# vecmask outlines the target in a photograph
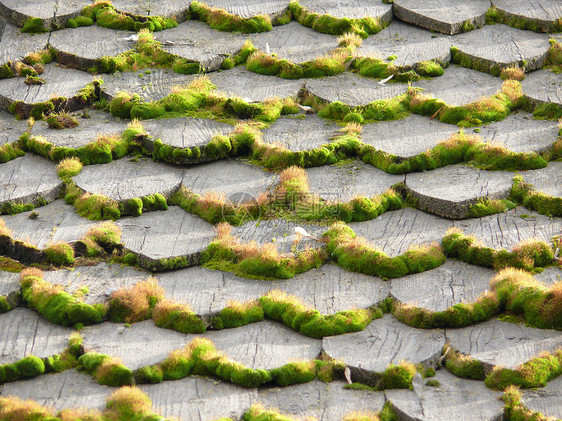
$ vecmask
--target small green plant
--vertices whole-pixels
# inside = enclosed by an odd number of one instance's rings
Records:
[[[73,116],[65,112],[55,113],[49,115],[45,119],[49,128],[54,129],[58,129],[58,130],[77,127],[79,124],[78,120]]]
[[[58,163],[57,168],[57,175],[63,180],[72,178],[74,176],[80,173],[83,167],[82,163],[79,158],[75,157],[65,158]]]

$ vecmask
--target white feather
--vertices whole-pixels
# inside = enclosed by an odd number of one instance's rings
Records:
[[[393,78],[394,74],[391,74],[390,76],[378,82],[379,85],[385,85],[385,83],[389,81],[389,80]]]
[[[269,55],[270,55],[270,48],[268,43],[265,44],[266,50],[266,54]]]
[[[294,228],[294,233],[303,237],[310,238],[315,240],[319,240],[314,236],[310,234],[304,229],[302,227],[298,227],[298,226]]]

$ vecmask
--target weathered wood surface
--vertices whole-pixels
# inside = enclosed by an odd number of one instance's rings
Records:
[[[555,419],[562,419],[562,395],[559,390],[562,390],[562,377],[558,377],[552,380],[543,388],[529,389],[523,390],[523,401],[526,407],[535,412],[539,412],[548,417],[552,417]]]
[[[543,351],[552,353],[562,346],[562,336],[559,331],[533,328],[518,324],[504,322],[494,319],[479,324],[459,329],[446,329],[446,339],[453,348],[482,362],[486,368],[490,369],[497,365],[512,369],[537,356]]]
[[[496,66],[503,68],[516,65],[523,68],[527,71],[538,69],[544,65],[550,46],[547,35],[525,31],[501,24],[483,26],[483,28],[454,37],[451,42],[460,52],[472,59],[489,67]]]
[[[394,65],[408,68],[413,67],[422,62],[432,60],[445,64],[449,62],[451,57],[450,50],[450,39],[442,34],[436,35],[428,31],[400,21],[394,21],[380,32],[371,36],[364,40],[361,46],[357,51],[357,56],[372,56],[386,60],[391,56],[395,56]]]
[[[452,165],[426,172],[407,174],[405,180],[406,190],[418,200],[418,207],[429,212],[437,215],[454,219],[462,219],[468,217],[471,206],[484,199],[503,199],[508,197],[512,186],[513,173],[498,171],[487,171],[475,169],[462,165]]]
[[[254,369],[271,369],[282,366],[292,361],[299,360],[312,360],[320,355],[322,344],[321,340],[306,337],[279,323],[266,320],[233,329],[227,329],[216,331],[208,331],[204,336],[212,341],[218,350],[222,351],[230,358]]]
[[[64,25],[69,18],[73,18],[80,14],[82,8],[92,3],[88,0],[2,0],[0,3],[0,13],[10,21],[19,26],[23,26],[28,19],[34,17],[39,17],[43,22],[43,27],[48,28],[52,25]]]
[[[531,183],[534,187],[534,189],[542,192],[548,195],[558,197],[562,197],[562,162],[549,162],[548,166],[542,169],[524,172],[522,174],[526,182]]]
[[[386,315],[382,318],[375,320],[364,330],[360,332],[324,338],[322,343],[324,350],[330,357],[344,361],[347,365],[362,370],[380,372],[384,371],[389,364],[397,364],[402,359],[413,363],[428,362],[436,361],[441,354],[442,348],[445,343],[445,335],[443,330],[439,329],[424,330],[412,328],[398,321],[390,315]]]
[[[447,140],[450,136],[459,131],[456,126],[443,123],[436,119],[431,120],[427,117],[413,114],[405,119],[392,121],[384,121],[377,123],[364,125],[361,134],[361,140],[366,143],[371,145],[377,149],[397,156],[402,158],[406,158],[417,155],[430,149],[440,142]]]
[[[459,33],[463,31],[463,24],[467,21],[470,25],[478,27],[484,25],[486,12],[490,6],[490,0],[476,0],[469,2],[465,2],[461,0],[444,1],[442,0],[430,0],[422,2],[414,0],[396,0],[393,4],[393,11],[395,16],[401,20],[435,31],[451,35]]]
[[[426,244],[434,242],[440,242],[448,228],[452,227],[453,223],[447,219],[432,215],[413,208],[406,208],[395,211],[388,212],[372,220],[363,222],[348,224],[359,236],[364,237],[375,246],[386,253],[390,256],[400,255],[406,251],[412,246]]]
[[[141,281],[149,278],[152,274],[131,267],[114,264],[100,263],[93,266],[82,266],[69,270],[45,271],[42,278],[51,283],[56,284],[63,285],[66,291],[72,294],[78,292],[83,288],[87,288],[87,292],[84,293],[83,298],[84,302],[91,304],[100,303],[106,303],[113,292],[122,288],[129,288]]]
[[[278,77],[261,75],[251,72],[241,66],[239,66],[232,69],[220,72],[210,73],[208,76],[213,84],[217,85],[217,90],[231,96],[241,97],[249,101],[263,101],[268,98],[272,98],[276,97],[283,98],[292,97],[296,95],[304,83],[298,80],[284,79]]]
[[[493,145],[499,145],[504,147],[513,152],[536,152],[538,153],[547,151],[557,139],[558,135],[558,126],[555,121],[534,119],[531,114],[524,112],[514,112],[501,121],[482,126],[477,134],[485,141]]]
[[[166,258],[177,257],[184,257],[198,264],[200,254],[215,237],[215,232],[213,226],[205,221],[174,206],[165,211],[158,211],[146,213],[138,217],[121,218],[117,223],[123,229],[122,240],[126,248],[138,255],[141,261],[145,260],[150,261]]]
[[[15,202],[27,204],[36,204],[38,200],[44,200],[50,202],[57,198],[62,187],[62,183],[56,174],[55,164],[44,158],[31,155],[26,155],[0,165],[0,205],[9,202]]]
[[[298,3],[313,13],[321,14],[326,14],[340,18],[362,18],[367,17],[377,19],[383,22],[390,22],[392,19],[392,6],[389,4],[374,3],[368,0],[348,0],[343,2],[335,0],[303,0]]]
[[[77,214],[72,206],[68,205],[62,200],[55,200],[54,202],[31,211],[13,215],[6,215],[2,217],[5,222],[7,227],[12,231],[14,238],[30,243],[39,248],[62,241],[69,242],[75,242],[85,235],[88,229],[97,223],[81,217]],[[33,213],[33,217],[29,217]]]
[[[222,63],[226,57],[236,54],[242,47],[247,38],[245,35],[218,31],[201,22],[194,21],[182,22],[175,28],[168,30],[154,33],[154,38],[162,43],[162,49],[170,53],[194,62],[199,62],[202,67],[207,71],[215,71],[220,69]]]
[[[182,185],[188,189],[198,194],[203,194],[213,192],[224,194],[225,198],[234,203],[251,201],[257,199],[261,193],[265,193],[271,189],[276,178],[273,174],[267,172],[256,166],[249,165],[238,160],[233,160],[227,159],[207,164],[195,166],[191,166],[185,169]]]
[[[30,132],[32,135],[43,136],[48,142],[52,143],[56,146],[74,148],[79,148],[95,141],[98,137],[102,136],[119,135],[127,128],[127,122],[118,118],[114,118],[108,113],[96,110],[89,110],[85,113],[72,113],[80,125],[73,128],[59,129],[51,129],[44,120],[36,121]]]
[[[87,166],[73,179],[78,187],[92,194],[101,194],[118,201],[127,200],[131,198],[138,198],[157,193],[169,197],[179,188],[183,175],[183,169],[169,164],[159,163],[145,158],[135,161],[124,158],[105,164],[91,165]]]
[[[562,15],[562,3],[557,0],[521,0],[517,1],[503,0],[493,0],[492,3],[496,8],[509,17],[514,17],[538,26],[543,32],[550,32],[557,23]]]
[[[550,286],[558,282],[562,282],[562,269],[553,266],[546,268],[543,272],[535,274],[535,278],[542,282],[546,285]]]
[[[4,396],[14,395],[24,400],[31,399],[37,402],[41,405],[51,407],[57,411],[65,409],[80,408],[95,409],[104,410],[107,397],[116,389],[108,386],[99,385],[90,375],[78,372],[74,369],[58,373],[54,373],[46,375],[42,375],[32,379],[19,381],[11,383],[6,383],[0,387],[0,394]]]
[[[427,421],[446,419],[456,421],[488,420],[501,421],[504,404],[500,399],[501,392],[488,389],[482,381],[461,379],[443,369],[436,372],[436,376],[423,380],[424,384],[428,380],[436,380],[441,384],[436,387],[423,385],[412,390],[389,390],[385,392],[386,399],[391,402],[400,420]]]
[[[112,4],[118,11],[127,13],[136,16],[159,16],[176,19],[177,22],[181,22],[187,19],[189,12],[189,5],[190,3],[183,0],[168,0],[164,1],[160,0],[146,0],[142,1],[134,0],[113,0]]]
[[[85,70],[97,64],[100,59],[105,56],[113,57],[135,48],[136,42],[126,39],[131,37],[135,33],[130,31],[119,31],[102,27],[95,25],[90,26],[66,29],[57,31],[53,31],[49,39],[49,45],[55,49],[58,53],[57,57],[58,62],[68,66]]]
[[[247,389],[221,381],[194,376],[174,381],[167,381],[159,384],[138,386],[151,398],[155,410],[161,415],[169,418],[185,420],[205,421],[228,417],[235,419],[240,419],[245,411],[257,400],[257,389]]]
[[[9,61],[14,61],[22,59],[31,52],[40,51],[46,48],[49,37],[49,33],[34,34],[22,33],[20,28],[16,26],[0,17],[0,64],[3,64]],[[0,9],[2,7],[0,2]]]
[[[0,364],[13,363],[29,355],[34,355],[41,358],[50,356],[62,352],[66,348],[72,329],[63,327],[49,322],[32,310],[21,308],[16,309],[0,315],[0,337],[3,339],[0,342]]]
[[[338,47],[337,36],[319,33],[294,21],[284,25],[275,27],[270,31],[252,35],[250,38],[255,47],[264,52],[267,52],[268,45],[272,54],[281,59],[286,59],[295,63],[301,63],[309,61],[325,56],[332,50]]]
[[[376,413],[380,411],[385,401],[384,392],[353,391],[344,388],[345,382],[339,381],[328,383],[313,381],[308,383],[281,388],[262,389],[258,391],[258,401],[267,408],[275,408],[285,415],[297,417],[312,417],[320,421],[342,420],[344,416],[354,411]]]
[[[428,94],[442,100],[452,106],[458,106],[467,104],[475,101],[483,97],[488,97],[494,95],[502,86],[502,80],[488,74],[465,68],[454,65],[450,65],[445,71],[444,75],[440,77],[416,82],[416,86],[425,90],[424,94]]]
[[[0,110],[0,147],[8,143],[12,143],[17,141],[22,134],[28,129],[27,121],[18,120],[11,114],[4,110]]]
[[[525,97],[535,103],[552,103],[562,105],[562,79],[559,74],[554,73],[550,70],[539,70],[526,76],[526,77],[522,82],[522,90]]]
[[[490,290],[490,279],[496,274],[493,270],[476,266],[453,260],[448,260],[441,266],[432,270],[391,280],[391,295],[403,303],[406,303],[432,311],[443,311],[452,306],[459,303],[470,303],[476,301],[485,291]]]
[[[388,190],[392,185],[404,181],[404,176],[388,174],[370,165],[366,164],[361,161],[354,160],[349,162],[335,164],[335,165],[324,166],[307,169],[308,181],[311,193],[316,193],[324,200],[347,202],[355,197],[364,196],[370,198],[381,194]]]
[[[562,232],[562,218],[550,218],[520,206],[515,209],[506,212],[477,219],[469,219],[461,221],[457,221],[453,224],[462,230],[467,234],[473,235],[485,245],[494,248],[504,248],[509,250],[518,243],[525,240],[536,239],[543,240],[550,244],[552,238]]]
[[[18,293],[20,289],[19,280],[19,274],[17,273],[8,272],[4,271],[0,271],[0,295],[6,297],[11,294]]]
[[[280,145],[292,151],[302,151],[314,149],[326,144],[330,143],[332,138],[338,134],[339,127],[331,121],[322,119],[314,115],[299,114],[298,116],[286,117],[281,117],[268,128],[264,130],[263,141],[269,144]]]
[[[249,18],[260,15],[266,15],[273,21],[284,14],[284,12],[288,9],[289,1],[285,0],[205,0],[204,3],[212,7],[225,10],[229,13],[245,18]]]
[[[388,83],[382,86],[374,79],[360,76],[349,72],[346,72],[336,76],[332,76],[316,79],[311,79],[306,81],[306,89],[312,94],[323,101],[332,102],[338,101],[351,106],[365,105],[371,102],[378,100],[391,99],[405,93],[407,89],[407,85],[396,83]]]
[[[109,101],[116,96],[118,92],[123,91],[133,94],[137,94],[142,100],[147,102],[160,100],[169,94],[172,88],[177,86],[182,87],[187,87],[198,75],[187,75],[175,73],[170,69],[153,68],[149,70],[131,71],[104,75],[104,83],[102,86],[102,92],[105,98]]]

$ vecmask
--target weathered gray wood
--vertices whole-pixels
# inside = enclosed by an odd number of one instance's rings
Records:
[[[562,79],[559,74],[557,74],[549,70],[540,70],[527,75],[526,77],[522,82],[522,89],[525,97],[534,103],[552,103],[562,105]]]
[[[188,213],[177,207],[171,207],[167,210],[146,213],[138,217],[123,218],[116,223],[123,229],[122,240],[126,248],[138,255],[142,265],[145,262],[174,257],[185,257],[194,264],[198,263],[200,254],[212,240],[216,236],[212,225],[195,216]]]
[[[194,192],[198,194],[204,194],[210,192],[217,192],[226,196],[224,197],[234,203],[251,201],[257,199],[261,193],[267,192],[271,189],[276,178],[273,174],[267,172],[256,166],[249,165],[238,160],[228,160],[230,159],[213,162],[208,164],[189,167],[185,169],[182,185]]]
[[[220,134],[227,135],[233,128],[231,125],[208,119],[193,118],[189,117],[185,118],[179,117],[180,118],[148,120],[142,123],[145,129],[153,139],[152,140],[160,139],[163,143],[174,147],[185,148],[196,146],[200,147],[207,144],[215,135]],[[151,145],[154,142],[150,141]]]
[[[362,196],[370,198],[383,193],[395,184],[404,181],[404,176],[388,174],[370,165],[364,163],[360,161],[355,160],[342,163],[326,166],[311,168],[307,169],[309,187],[312,194],[316,193],[324,200],[346,202],[355,197]]]
[[[416,83],[417,86],[425,90],[424,94],[428,94],[442,100],[452,106],[458,106],[467,104],[477,100],[483,97],[488,97],[493,95],[502,87],[502,80],[491,75],[473,70],[453,65],[447,68],[443,76],[427,80],[422,80]]]
[[[0,295],[6,297],[11,294],[18,293],[20,289],[19,280],[19,274],[17,273],[8,272],[4,271],[0,271]]]
[[[130,37],[135,32],[127,31],[120,31],[93,25],[94,26],[81,27],[57,31],[53,31],[49,40],[49,44],[58,52],[57,59],[59,62],[68,66],[85,70],[97,64],[100,59],[105,56],[113,57],[135,48],[136,43],[125,38]]]
[[[278,97],[283,98],[292,97],[296,95],[304,82],[298,80],[284,79],[278,77],[261,75],[249,71],[241,66],[239,66],[232,69],[220,72],[212,73],[208,75],[211,81],[217,86],[217,90],[231,96],[235,96],[244,98],[250,101],[262,101],[268,98]]]
[[[367,0],[348,0],[344,2],[340,2],[336,0],[330,0],[326,1],[320,0],[303,0],[298,3],[313,13],[331,15],[340,18],[362,18],[366,17],[378,19],[382,22],[390,22],[392,19],[392,6],[389,4],[374,3]]]
[[[422,3],[415,0],[396,0],[393,4],[393,11],[395,16],[401,20],[435,31],[451,35],[459,33],[463,31],[463,23],[467,22],[472,25],[478,27],[485,24],[485,16],[490,4],[490,0],[476,0],[467,3],[461,0],[444,1],[442,0],[429,0]]]
[[[232,235],[239,238],[241,242],[246,243],[254,241],[261,245],[273,242],[281,253],[290,253],[292,245],[296,242],[297,238],[294,232],[294,227],[301,226],[309,233],[315,236],[319,237],[330,227],[315,225],[298,224],[282,219],[271,219],[260,221],[250,221],[240,226],[232,228]],[[302,238],[298,244],[298,250],[303,251],[306,247],[319,248],[322,244],[313,239],[306,238]]]
[[[497,365],[512,369],[537,356],[542,352],[555,352],[562,344],[562,336],[559,331],[533,328],[518,324],[503,322],[495,319],[486,322],[460,329],[446,329],[446,339],[453,348],[482,362],[486,368],[490,369]]]
[[[157,162],[144,158],[137,160],[124,159],[115,160],[107,164],[103,164],[86,166],[74,179],[77,186],[85,191],[103,195],[119,201],[146,196],[157,193],[162,194],[166,197],[170,197],[179,187],[183,176],[183,169],[172,165]]]
[[[339,101],[351,106],[365,105],[374,101],[394,98],[406,92],[407,85],[396,83],[388,83],[382,86],[378,84],[376,79],[364,77],[352,73],[346,72],[336,76],[330,76],[318,79],[306,80],[306,89],[312,94],[323,101],[332,102]]]
[[[411,391],[407,390],[389,390],[385,392],[386,399],[390,401],[400,420],[425,421],[444,419],[455,421],[487,420],[500,421],[502,417],[504,403],[500,400],[501,392],[488,389],[481,381],[471,380],[458,378],[444,370],[439,370],[436,375],[430,379],[423,380],[423,385]],[[436,380],[441,384],[436,387],[424,385],[426,380]]]
[[[313,417],[318,420],[323,421],[342,420],[345,415],[354,411],[376,413],[380,411],[385,401],[384,392],[353,391],[344,388],[345,382],[339,381],[328,383],[314,381],[309,383],[280,388],[259,389],[258,394],[258,401],[266,408],[275,408],[284,414],[295,417]]]
[[[88,374],[78,372],[74,369],[56,373],[39,376],[33,379],[25,380],[4,384],[0,390],[3,396],[14,395],[24,400],[31,399],[37,402],[41,405],[51,407],[57,411],[64,409],[81,408],[105,410],[105,402],[107,398],[115,389],[111,387],[100,385]]]
[[[134,0],[115,0],[111,2],[118,11],[130,14],[134,16],[160,16],[175,19],[178,23],[186,20],[189,14],[189,4],[182,0],[168,0],[164,1],[160,0],[146,0],[142,1]]]
[[[449,62],[451,57],[450,50],[450,41],[447,36],[433,34],[428,31],[409,24],[398,21],[394,21],[380,32],[365,39],[360,47],[357,51],[357,56],[373,56],[385,60],[390,56],[397,56],[393,63],[394,65],[407,68],[413,67],[422,62],[432,60],[445,64]]]
[[[550,46],[547,35],[521,30],[502,24],[488,25],[480,29],[454,37],[451,42],[460,52],[472,59],[489,67],[496,66],[503,68],[515,65],[522,67],[527,71],[538,69],[544,65]]]
[[[447,140],[452,134],[458,132],[458,127],[443,123],[436,119],[432,120],[426,117],[413,114],[405,119],[392,121],[385,121],[377,123],[364,125],[361,134],[361,140],[373,146],[377,149],[397,156],[401,158],[406,158],[417,155],[430,149],[440,142]]]
[[[546,268],[543,272],[535,274],[535,278],[547,285],[552,285],[558,282],[562,282],[562,269],[553,266]]]
[[[92,3],[88,0],[2,0],[0,3],[0,13],[13,23],[19,26],[23,26],[28,19],[34,17],[39,17],[43,22],[43,26],[47,29],[52,26],[63,26],[69,18],[73,18],[80,14],[82,8]]]
[[[195,376],[173,381],[169,381],[158,384],[139,386],[148,395],[153,403],[153,407],[159,414],[172,419],[203,421],[218,419],[222,417],[229,417],[233,419],[240,419],[244,413],[257,400],[257,390],[244,388],[224,382]]]
[[[154,38],[162,43],[162,49],[170,53],[194,62],[199,62],[202,67],[207,71],[215,71],[220,69],[222,63],[226,57],[236,54],[242,47],[247,37],[243,35],[239,34],[218,31],[201,22],[193,21],[188,21],[180,24],[175,28],[168,30],[154,33]]]
[[[490,144],[503,146],[513,152],[536,152],[538,153],[547,151],[557,139],[559,130],[556,122],[548,120],[539,120],[533,119],[531,114],[524,112],[514,112],[501,121],[482,126],[477,135]]]
[[[74,242],[84,236],[89,227],[96,224],[96,222],[85,219],[77,215],[73,207],[65,203],[64,200],[57,200],[52,203],[34,210],[14,215],[7,215],[3,216],[6,226],[13,232],[14,238],[28,242],[39,248],[62,241],[69,242]],[[33,211],[34,216],[30,217]]]
[[[283,15],[288,8],[289,2],[286,0],[205,0],[203,3],[216,8],[225,10],[230,13],[245,18],[250,18],[259,15],[264,15],[269,16],[272,21]]]
[[[322,346],[321,340],[306,337],[281,324],[267,320],[262,322],[251,324],[234,329],[226,329],[218,331],[209,331],[204,335],[214,343],[217,349],[222,351],[230,358],[254,369],[272,369],[296,360],[309,360],[319,357]]]
[[[0,364],[13,363],[29,355],[34,355],[41,358],[50,356],[61,352],[66,348],[72,329],[63,327],[47,321],[32,310],[21,308],[16,309],[0,315],[0,332],[3,339],[0,343]]]
[[[0,147],[6,144],[16,142],[19,138],[28,128],[27,121],[16,120],[14,116],[6,111],[0,109]]]
[[[462,230],[468,235],[473,235],[485,245],[494,248],[504,248],[509,250],[518,243],[525,240],[536,239],[542,240],[550,243],[551,239],[562,232],[562,218],[550,218],[522,207],[517,208],[506,212],[477,219],[470,219],[462,221],[457,221],[453,224]]]
[[[56,176],[55,164],[43,158],[27,155],[22,157],[15,159],[0,166],[0,205],[9,202],[15,202],[27,204],[36,204],[40,200],[44,200],[50,202],[57,198],[62,188],[62,181]]]
[[[547,386],[543,388],[527,389],[523,391],[523,402],[525,406],[533,411],[542,413],[543,415],[557,419],[562,419],[562,396],[559,391],[562,390],[562,377],[558,377],[548,382]]]
[[[182,87],[187,87],[198,75],[187,75],[176,73],[170,69],[153,68],[144,70],[119,73],[104,75],[102,89],[103,96],[109,101],[115,97],[119,91],[124,91],[133,94],[137,94],[142,100],[147,102],[160,100],[169,94],[172,88],[177,86]]]
[[[334,49],[338,46],[337,36],[319,33],[296,22],[291,22],[287,24],[274,28],[269,32],[259,33],[251,36],[251,40],[255,47],[262,51],[266,52],[268,46],[272,54],[281,59],[286,59],[297,64],[313,60],[324,56]]]
[[[513,173],[498,171],[493,172],[475,169],[462,165],[452,165],[426,172],[407,174],[405,181],[406,190],[418,200],[418,208],[437,215],[454,219],[462,219],[469,216],[470,207],[476,203],[486,198],[490,199],[503,199],[508,197],[512,186]]]
[[[87,110],[87,113],[72,113],[80,125],[73,128],[59,129],[51,129],[44,120],[36,121],[30,132],[33,135],[45,137],[48,142],[52,143],[56,146],[74,148],[79,148],[93,142],[100,136],[119,135],[128,127],[126,121],[120,119],[114,118],[108,113],[96,110]]]
[[[413,208],[406,208],[399,210],[385,213],[377,218],[369,221],[349,224],[358,236],[364,237],[379,249],[391,256],[399,255],[407,251],[409,247],[417,245],[427,244],[436,241],[440,243],[447,229],[453,225],[451,221],[437,216],[431,215]]]
[[[151,277],[150,273],[129,267],[113,264],[100,263],[93,266],[82,266],[69,270],[48,271],[43,273],[43,279],[51,283],[63,285],[66,291],[72,294],[79,291],[83,288],[87,288],[87,292],[82,295],[84,302],[91,304],[107,302],[110,295],[115,291],[122,288],[129,288],[141,281]]]
[[[546,32],[550,32],[557,23],[562,14],[562,3],[558,0],[524,0],[520,1],[506,0],[493,0],[492,3],[495,7],[508,17],[512,17],[526,21],[539,26],[542,31]]]
[[[542,192],[548,195],[558,197],[562,197],[562,162],[555,162],[553,161],[546,167],[542,169],[525,172],[522,174],[526,182],[531,183],[534,187],[534,189]]]
[[[332,137],[336,135],[339,128],[336,124],[328,120],[321,119],[315,115],[300,114],[296,116],[279,118],[271,127],[264,130],[263,141],[270,144],[277,145],[281,145],[292,151],[302,151],[314,149],[326,144],[330,143]]]
[[[458,303],[469,303],[473,302],[486,291],[491,289],[489,281],[494,275],[493,270],[470,265],[458,261],[448,260],[441,266],[432,270],[391,280],[391,295],[402,302],[433,311],[442,311]]]
[[[441,354],[442,348],[445,343],[444,331],[439,329],[425,330],[415,329],[401,323],[388,314],[383,317],[373,321],[364,331],[337,336],[325,337],[322,342],[324,351],[332,358],[343,360],[348,366],[369,372],[383,372],[389,364],[397,364],[402,359],[413,363],[428,362],[434,362]]]
[[[0,41],[0,63],[3,64],[9,61],[14,61],[22,59],[31,52],[40,51],[47,47],[47,43],[49,38],[49,33],[34,34],[22,33],[20,28],[16,26],[0,17]],[[0,4],[0,10],[2,7],[0,2]]]

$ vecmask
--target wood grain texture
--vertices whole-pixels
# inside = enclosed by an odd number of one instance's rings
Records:
[[[19,274],[17,273],[8,272],[4,271],[0,271],[0,296],[6,297],[13,293],[19,293],[20,289],[19,280]]]
[[[330,143],[332,137],[338,134],[339,127],[331,121],[322,119],[314,115],[299,114],[298,118],[284,117],[280,118],[268,128],[264,130],[263,141],[270,144],[281,145],[292,151],[302,151],[314,149],[326,144]]]
[[[412,328],[401,323],[388,314],[382,318],[375,320],[363,331],[349,334],[324,338],[322,343],[324,351],[332,358],[343,360],[349,366],[368,371],[383,372],[389,364],[396,364],[401,360],[417,363],[436,360],[441,354],[441,350],[445,342],[444,331],[440,329],[422,330]]]
[[[559,331],[533,328],[518,324],[503,322],[496,319],[460,329],[446,329],[446,338],[453,348],[482,362],[486,368],[490,369],[497,365],[512,369],[535,357],[542,351],[554,353],[562,344],[562,336]]]
[[[199,62],[202,67],[207,71],[215,71],[220,69],[222,63],[226,57],[236,54],[242,47],[247,37],[241,34],[222,32],[211,28],[204,23],[195,21],[182,22],[175,28],[160,32],[154,33],[154,38],[162,43],[162,49],[170,53],[194,62]]]
[[[458,131],[458,127],[443,123],[436,119],[432,120],[427,117],[413,114],[402,120],[386,121],[364,125],[361,135],[361,140],[379,150],[404,158],[415,156],[432,148],[440,142],[447,140],[450,136]]]
[[[365,39],[357,51],[357,56],[371,56],[385,60],[390,56],[395,56],[394,65],[407,68],[413,67],[422,62],[430,60],[434,60],[444,64],[448,63],[451,57],[450,50],[450,39],[442,34],[436,35],[431,32],[400,21],[394,21],[380,32]]]
[[[501,24],[487,26],[452,38],[452,45],[465,55],[489,66],[497,66],[503,68],[515,65],[523,67],[523,62],[528,63],[524,66],[526,71],[538,69],[544,65],[550,46],[547,35],[521,30]]]
[[[74,242],[80,239],[90,227],[97,223],[81,217],[77,214],[72,206],[68,205],[62,200],[56,200],[52,203],[35,209],[36,218],[30,218],[32,211],[22,213],[14,215],[7,215],[3,216],[6,225],[13,233],[15,238],[32,244],[39,248],[44,248],[48,245],[61,241],[70,242]]]
[[[0,315],[0,337],[3,338],[0,342],[0,364],[12,363],[30,355],[34,355],[41,358],[50,356],[61,352],[67,347],[67,343],[73,329],[63,327],[47,321],[32,310],[21,308],[16,309]]]
[[[537,24],[545,32],[549,32],[558,21],[562,15],[562,3],[558,0],[493,0],[492,3],[495,7],[509,17],[513,17]]]
[[[312,168],[307,169],[310,192],[318,194],[324,200],[347,202],[355,197],[362,196],[371,198],[381,194],[390,189],[392,185],[404,181],[404,176],[388,174],[372,166],[357,160],[331,165]]]
[[[0,63],[3,64],[10,61],[16,61],[22,59],[31,52],[40,51],[47,47],[49,37],[49,33],[34,34],[22,33],[20,28],[0,17]]]
[[[174,206],[165,211],[158,211],[146,213],[138,217],[129,217],[120,219],[117,223],[123,230],[122,240],[126,248],[139,255],[141,259],[157,259],[184,256],[197,256],[212,240],[216,236],[212,225],[199,218],[184,211],[180,208]]]
[[[118,11],[130,14],[136,16],[159,16],[176,19],[177,22],[181,22],[187,19],[189,12],[189,5],[190,3],[183,0],[129,0],[113,0],[112,4]]]
[[[337,36],[319,33],[294,21],[285,25],[274,27],[271,31],[255,34],[250,37],[255,47],[262,51],[267,51],[267,45],[269,45],[271,54],[275,54],[279,59],[286,59],[295,63],[301,63],[325,56],[332,50],[338,47]]]
[[[453,260],[447,260],[443,265],[435,269],[421,273],[409,275],[391,281],[391,295],[403,303],[411,304],[432,311],[443,311],[452,306],[459,303],[470,303],[475,301],[481,294],[490,289],[489,281],[494,275],[494,271]]]
[[[126,159],[115,160],[107,164],[88,165],[73,179],[78,187],[92,194],[101,194],[118,201],[127,200],[131,198],[138,198],[157,193],[169,197],[179,188],[183,175],[183,169],[172,165],[155,162],[146,158],[135,161]]]
[[[378,84],[376,79],[359,76],[352,73],[347,72],[336,76],[330,76],[318,79],[311,79],[306,81],[306,89],[315,96],[324,101],[330,102],[339,101],[350,106],[354,106],[365,105],[374,101],[394,98],[406,92],[407,85],[396,83],[389,83],[382,86]]]
[[[552,417],[555,419],[562,419],[562,396],[559,391],[562,390],[562,377],[558,377],[548,382],[548,383],[544,388],[528,389],[523,392],[523,401],[526,407],[535,412],[539,412],[548,417]]]
[[[364,237],[381,250],[391,256],[399,255],[407,251],[409,247],[416,245],[427,244],[436,241],[440,243],[447,229],[453,225],[451,221],[413,208],[406,208],[395,211],[387,212],[375,219],[363,222],[348,224],[358,235]]]
[[[388,4],[375,3],[368,0],[346,0],[342,1],[334,0],[301,0],[299,4],[310,11],[321,15],[326,14],[341,18],[361,18],[368,17],[378,19],[385,22],[392,20],[392,6]]]
[[[490,0],[476,0],[469,2],[465,2],[461,0],[430,0],[422,2],[414,0],[396,0],[393,4],[393,11],[395,16],[401,20],[435,31],[451,35],[462,32],[462,25],[466,20],[476,27],[484,25],[485,21],[485,15],[490,5]]]
[[[445,71],[444,75],[438,78],[417,81],[416,86],[425,90],[424,94],[428,94],[442,100],[452,106],[458,106],[468,104],[481,98],[494,95],[502,86],[502,80],[488,74],[454,65],[450,65]]]
[[[438,420],[465,421],[480,420],[501,421],[504,403],[500,400],[501,392],[488,389],[482,381],[463,379],[457,377],[444,370],[438,370],[436,376],[426,380],[436,380],[441,384],[437,387],[427,386],[423,383],[412,391],[406,390],[389,390],[385,392],[385,396],[392,404],[399,418],[404,420],[423,421]]]
[[[539,70],[526,76],[526,77],[522,82],[522,89],[525,97],[535,103],[552,103],[562,105],[562,79],[559,74],[557,74],[549,70]]]
[[[16,202],[27,204],[35,203],[40,199],[50,202],[56,199],[62,187],[62,183],[56,174],[55,164],[43,158],[31,155],[26,155],[8,162],[0,166],[0,205],[7,202]]]
[[[245,18],[250,18],[259,15],[267,15],[273,20],[283,14],[289,6],[289,0],[205,0],[204,3],[212,7],[225,10],[230,13]]]
[[[406,190],[418,200],[418,207],[429,212],[437,215],[454,219],[462,219],[469,216],[470,207],[485,198],[491,199],[504,199],[509,196],[513,182],[513,174],[505,171],[488,171],[475,169],[462,165],[452,165],[421,173],[415,173],[407,174],[405,180]]]
[[[543,272],[535,274],[535,278],[549,286],[562,281],[562,269],[553,266],[546,268]]]
[[[534,189],[542,192],[548,195],[556,197],[562,197],[562,162],[553,161],[546,167],[541,169],[529,171],[523,173],[524,180],[534,186]]]
[[[19,138],[28,128],[27,121],[20,120],[16,120],[14,116],[6,111],[0,109],[0,147],[8,143],[16,142]]]

